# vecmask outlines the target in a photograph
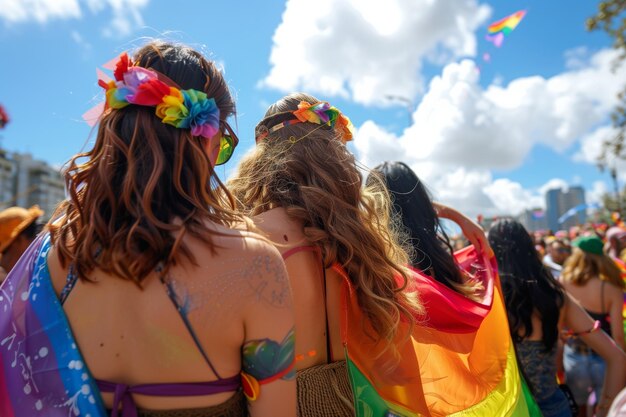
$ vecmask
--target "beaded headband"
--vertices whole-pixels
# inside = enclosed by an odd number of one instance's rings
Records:
[[[106,90],[106,101],[105,108],[121,109],[131,104],[150,107],[156,107],[156,116],[160,118],[162,122],[178,128],[191,130],[192,135],[211,138],[219,131],[220,113],[214,98],[208,98],[204,92],[192,89],[182,90],[163,81],[166,77],[153,70],[134,65],[128,55],[124,51],[115,66],[114,74],[115,80],[107,81],[99,79],[98,84]]]
[[[305,101],[301,101],[298,106],[297,110],[287,113],[291,113],[297,118],[284,121],[262,131],[257,134],[255,139],[257,143],[266,138],[269,134],[287,126],[306,122],[320,125],[320,127],[326,125],[336,129],[341,133],[342,139],[345,142],[352,140],[353,136],[353,126],[349,118],[341,113],[338,109],[326,102],[319,102],[312,104]]]

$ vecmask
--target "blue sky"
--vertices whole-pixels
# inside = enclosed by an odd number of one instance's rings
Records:
[[[0,134],[1,146],[11,151],[27,152],[54,165],[60,165],[87,143],[91,129],[80,116],[102,98],[94,70],[120,53],[142,44],[146,38],[164,37],[195,46],[224,65],[226,77],[237,96],[239,137],[243,140],[234,158],[219,174],[228,177],[245,151],[253,145],[252,130],[267,106],[288,91],[305,90],[330,101],[349,115],[359,132],[351,147],[364,163],[371,166],[388,159],[404,159],[427,181],[436,196],[471,213],[511,213],[542,204],[541,192],[552,185],[579,183],[587,188],[592,199],[611,186],[608,174],[599,172],[592,162],[600,138],[611,132],[608,117],[616,88],[626,81],[626,72],[607,76],[611,41],[602,32],[586,33],[584,20],[595,12],[597,2],[538,1],[400,0],[377,2],[370,0],[271,1],[183,1],[173,10],[172,3],[159,0],[0,0],[0,44],[3,48],[4,63],[0,68],[0,100],[13,120]],[[524,8],[528,14],[500,49],[483,40],[488,23]],[[384,98],[390,95],[401,96],[414,103],[411,126],[406,105]],[[481,58],[486,51],[492,57],[488,63]]]

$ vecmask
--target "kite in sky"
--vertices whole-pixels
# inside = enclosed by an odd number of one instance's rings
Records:
[[[524,17],[526,13],[526,10],[520,10],[500,20],[493,23],[488,26],[488,34],[486,37],[487,40],[493,43],[496,47],[500,47],[503,43],[504,37],[509,35],[517,26]]]

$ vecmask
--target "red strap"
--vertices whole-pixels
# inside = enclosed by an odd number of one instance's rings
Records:
[[[326,318],[326,330],[327,338],[326,342],[327,354],[327,359],[331,364],[334,360],[332,352],[332,348],[329,324],[328,321],[327,300],[326,289],[326,271],[324,267],[320,248],[316,246],[298,246],[292,248],[288,250],[282,254],[283,260],[285,260],[291,256],[297,253],[302,252],[316,252],[319,256],[321,264],[322,272],[321,276],[323,289],[323,299]]]
[[[299,246],[291,248],[282,254],[283,260],[285,260],[291,256],[297,253],[306,251],[307,252],[319,252],[319,248],[316,246]]]

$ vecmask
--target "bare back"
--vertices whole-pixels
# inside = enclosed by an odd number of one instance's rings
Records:
[[[159,383],[204,382],[237,376],[242,368],[242,346],[248,340],[263,339],[282,340],[293,325],[293,320],[290,290],[279,254],[266,242],[248,233],[211,225],[213,229],[226,235],[214,237],[218,252],[214,254],[201,242],[188,236],[184,239],[199,264],[194,266],[187,262],[172,266],[167,278],[178,300],[179,312],[156,271],[143,281],[143,289],[131,282],[94,270],[90,277],[95,283],[79,281],[63,306],[85,361],[95,378],[130,385]],[[180,397],[160,397],[134,396],[138,407],[151,409],[198,408],[224,403],[234,392],[227,392],[208,396]],[[57,295],[64,286],[68,270],[62,268],[53,249],[47,259]],[[104,403],[110,407],[112,403],[112,394],[103,394]],[[278,380],[272,389],[279,390],[285,382]],[[295,410],[295,404],[286,404],[287,409]],[[203,357],[201,350],[205,352],[209,362]]]
[[[312,247],[304,234],[302,224],[291,219],[283,208],[275,208],[259,215],[254,218],[255,225],[273,241],[277,249],[283,254],[293,294],[296,325],[296,369],[299,370],[345,358],[340,331],[340,298],[342,278],[332,269],[324,270],[320,251]],[[298,248],[309,247],[306,251]]]

